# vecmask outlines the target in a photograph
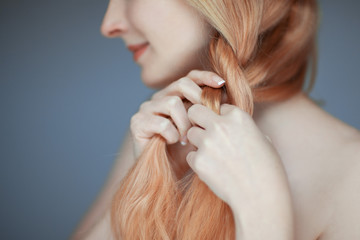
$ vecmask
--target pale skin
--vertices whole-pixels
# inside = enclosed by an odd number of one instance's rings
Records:
[[[142,67],[142,80],[147,86],[161,88],[151,99],[142,104],[138,112],[131,119],[130,130],[104,190],[74,235],[72,239],[111,239],[109,212],[109,204],[118,184],[153,135],[158,133],[165,138],[177,161],[186,161],[189,165],[210,188],[213,192],[230,205],[235,215],[237,239],[287,239],[310,240],[360,239],[360,208],[358,204],[360,197],[360,138],[359,131],[336,119],[322,110],[304,94],[300,93],[282,102],[256,104],[253,118],[234,105],[222,104],[220,116],[200,104],[201,86],[220,87],[224,84],[215,73],[200,69],[201,53],[208,42],[209,25],[192,11],[182,0],[111,0],[102,25],[102,33],[108,37],[121,37],[127,45],[148,42],[150,47],[136,62]],[[156,17],[148,17],[153,12],[157,12]],[[185,98],[190,104],[182,104]],[[178,69],[174,73],[168,69]],[[179,50],[173,49],[174,43]],[[184,147],[180,141],[187,143]]]

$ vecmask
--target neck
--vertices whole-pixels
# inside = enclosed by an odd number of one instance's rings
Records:
[[[300,92],[285,100],[277,102],[270,102],[256,103],[254,107],[254,112],[253,117],[256,124],[261,129],[263,133],[271,137],[277,137],[273,135],[275,135],[278,133],[284,132],[282,131],[291,125],[291,124],[296,118],[301,117],[301,112],[307,107],[301,107],[305,104],[310,104],[311,102],[307,95],[301,92]]]

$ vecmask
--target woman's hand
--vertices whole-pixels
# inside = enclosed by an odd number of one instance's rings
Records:
[[[194,126],[188,130],[187,136],[190,143],[197,147],[197,151],[190,152],[187,156],[187,160],[190,166],[197,174],[201,180],[205,182],[216,195],[229,204],[233,211],[236,223],[241,222],[242,235],[243,239],[291,239],[292,231],[292,210],[291,197],[288,185],[287,177],[278,153],[267,138],[257,127],[250,115],[235,106],[226,104],[221,105],[221,112],[219,116],[204,105],[197,104],[188,108],[188,117]]]
[[[185,99],[194,104],[200,103],[201,95],[202,90],[200,86],[206,85],[211,87],[218,88],[222,86],[225,81],[216,74],[208,71],[193,70],[188,73],[188,75],[170,84],[170,85],[154,94],[151,100],[142,103],[139,110],[131,119],[130,127],[134,143],[135,157],[138,158],[151,138],[156,134],[160,135],[166,140],[167,144],[173,144],[179,141],[186,143],[186,133],[191,126],[183,100]]]

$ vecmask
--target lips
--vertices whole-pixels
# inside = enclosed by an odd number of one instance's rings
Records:
[[[134,56],[133,54],[134,61],[137,61],[143,53],[144,53],[148,46],[148,43],[142,43],[144,44],[130,45],[129,44],[128,49],[132,52],[133,52]]]

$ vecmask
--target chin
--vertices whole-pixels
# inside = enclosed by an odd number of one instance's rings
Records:
[[[143,83],[148,87],[154,89],[160,89],[165,87],[171,83],[176,78],[164,77],[163,77],[159,75],[155,77],[145,73],[146,72],[142,72],[141,77]]]
[[[177,65],[173,64],[175,65],[165,65],[160,68],[160,71],[158,67],[150,68],[142,67],[141,78],[142,80],[145,85],[150,88],[156,89],[160,89],[165,87],[175,81],[187,75],[190,70],[195,69],[200,69],[200,67],[194,64],[182,65]],[[169,70],[171,71],[165,71],[162,69]]]

